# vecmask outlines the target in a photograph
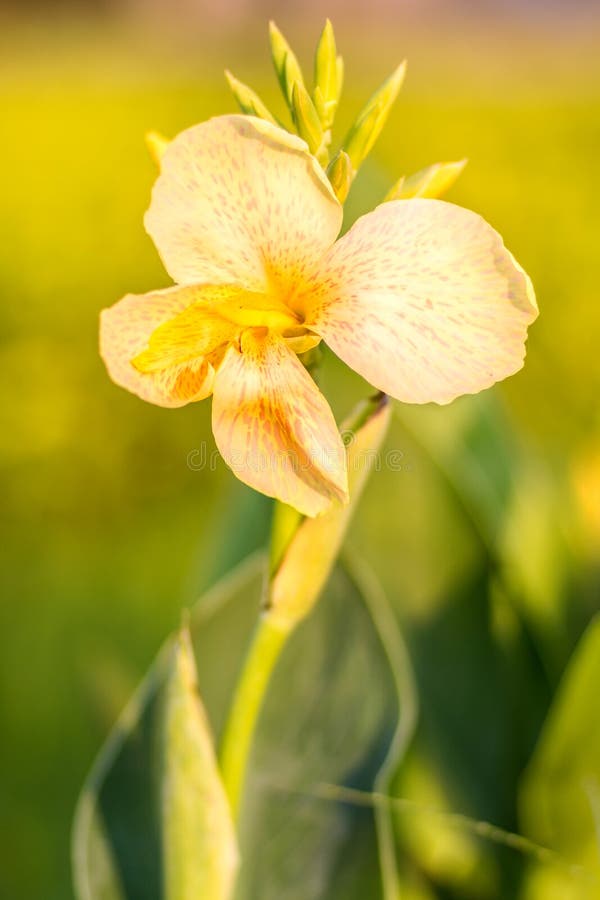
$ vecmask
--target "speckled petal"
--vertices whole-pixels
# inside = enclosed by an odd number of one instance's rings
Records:
[[[200,288],[191,286],[183,288],[178,287],[137,295],[128,295],[111,307],[102,311],[100,331],[100,352],[113,381],[147,401],[166,407],[178,407],[194,400],[202,399],[211,393],[214,373],[211,365],[202,358],[172,362],[160,370],[142,372],[132,364],[132,360],[147,349],[152,334],[155,330],[180,314],[191,304],[196,303],[203,294]]]
[[[252,329],[242,335],[241,350],[232,345],[228,350],[215,376],[213,404],[213,429],[217,445],[225,461],[242,481],[265,494],[293,506],[306,515],[314,516],[328,508],[333,499],[347,501],[346,453],[333,416],[327,402],[297,357],[279,337],[262,329]]]
[[[537,317],[537,307],[530,279],[506,249],[499,234],[477,214],[444,201],[414,199],[386,203],[357,221],[353,228],[329,251],[313,283],[314,293],[307,305],[307,325],[320,334],[339,357],[376,387],[402,401],[448,403],[459,395],[477,392],[516,372],[523,364],[527,326]]]
[[[217,117],[182,132],[167,147],[161,160],[161,173],[155,185],[145,223],[169,273],[176,282],[238,283],[251,290],[264,291],[274,284],[289,292],[302,274],[334,241],[341,226],[342,210],[323,172],[301,139],[268,122],[253,117],[230,115]]]

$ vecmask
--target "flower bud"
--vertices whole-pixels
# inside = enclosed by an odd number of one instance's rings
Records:
[[[407,63],[403,62],[373,95],[358,116],[344,143],[344,149],[347,153],[355,170],[357,170],[373,147],[385,124],[403,83]]]
[[[256,116],[273,124],[278,124],[275,118],[270,112],[258,95],[248,86],[236,78],[227,70],[225,70],[225,75],[231,90],[243,114]]]
[[[286,40],[272,20],[269,25],[271,52],[274,65],[281,88],[290,109],[292,109],[292,95],[294,84],[299,81],[304,87],[304,81],[300,67],[296,57]]]
[[[324,134],[318,113],[306,89],[302,83],[297,81],[293,86],[292,95],[292,114],[299,135],[307,143],[312,154],[316,155],[323,145]]]
[[[338,70],[334,32],[330,20],[327,19],[318,44],[315,57],[315,87],[313,95],[323,128],[327,129],[332,126],[339,98],[338,83]]]
[[[353,168],[347,153],[342,150],[334,157],[327,170],[328,176],[333,189],[340,203],[344,203],[355,175]]]
[[[466,165],[467,159],[453,162],[436,163],[407,177],[402,176],[385,197],[385,201],[415,198],[437,198],[447,191],[456,181]]]

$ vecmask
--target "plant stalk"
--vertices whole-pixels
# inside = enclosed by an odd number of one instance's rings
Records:
[[[234,821],[238,822],[241,802],[254,733],[271,675],[285,643],[292,630],[273,620],[266,610],[259,618],[234,696],[221,747],[221,773]]]

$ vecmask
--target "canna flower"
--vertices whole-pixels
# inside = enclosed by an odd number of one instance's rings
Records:
[[[347,364],[378,389],[405,403],[447,403],[460,395],[480,391],[522,368],[527,327],[538,314],[530,279],[506,249],[499,235],[477,214],[446,202],[424,199],[388,201],[360,219],[341,239],[342,209],[321,167],[299,138],[266,121],[248,116],[224,115],[180,133],[165,150],[144,223],[175,286],[141,295],[128,295],[101,315],[101,353],[112,380],[145,400],[166,407],[178,407],[213,395],[212,426],[219,451],[241,481],[312,516],[324,511],[332,501],[347,500],[346,453],[330,407],[297,356],[323,341]]]

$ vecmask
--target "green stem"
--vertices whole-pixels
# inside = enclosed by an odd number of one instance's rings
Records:
[[[270,677],[288,636],[291,630],[273,621],[266,611],[259,618],[252,641],[235,693],[224,735],[221,750],[221,772],[234,820],[238,820],[241,800],[254,732]]]
[[[298,625],[310,612],[335,562],[354,507],[361,492],[373,461],[373,452],[380,446],[389,421],[389,412],[384,395],[378,395],[360,405],[345,427],[352,430],[355,437],[348,449],[349,487],[353,502],[347,506],[336,505],[316,519],[306,519],[295,510],[280,503],[275,505],[271,545],[268,594],[268,605],[261,614],[235,691],[221,746],[220,763],[222,777],[235,821],[239,821],[239,813],[255,730],[271,675],[287,639]]]
[[[277,502],[274,508],[271,534],[269,568],[269,577],[273,578],[303,518],[302,514],[293,507]]]

